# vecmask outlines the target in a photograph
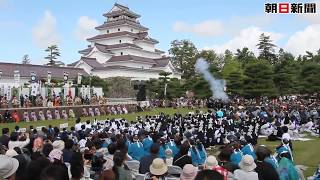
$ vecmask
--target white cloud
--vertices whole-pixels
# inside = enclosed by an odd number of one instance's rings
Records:
[[[304,14],[301,16],[303,20],[305,20],[311,24],[320,24],[320,14],[318,11],[317,13],[311,14]],[[320,2],[318,5],[320,6]]]
[[[312,52],[318,50],[320,47],[320,41],[318,41],[320,38],[320,24],[313,24],[315,25],[310,25],[305,28],[304,30],[296,32],[289,38],[287,43],[285,47],[288,51],[294,54],[294,55],[305,54],[306,51],[310,51]]]
[[[311,2],[316,3],[317,12],[315,13],[298,14],[297,13],[297,17],[301,20],[306,21],[311,24],[320,24],[320,13],[317,11],[319,11],[318,7],[320,6],[320,1],[319,0],[313,1]]]
[[[211,47],[206,47],[202,49],[213,49],[218,53],[223,53],[227,49],[233,52],[234,52],[238,49],[242,49],[243,47],[247,47],[257,55],[258,55],[258,50],[256,46],[259,40],[259,36],[263,33],[264,33],[272,38],[271,39],[274,41],[275,45],[277,41],[283,37],[283,35],[279,33],[272,32],[268,32],[264,31],[257,27],[253,26],[241,30],[237,35],[230,40],[223,44],[217,45],[215,45]]]
[[[209,20],[194,24],[189,24],[185,22],[181,21],[174,22],[173,29],[176,32],[184,32],[193,33],[199,36],[206,37],[211,37],[215,36],[220,35],[223,33],[223,25],[220,21],[213,20]]]
[[[57,23],[56,19],[52,14],[50,11],[46,10],[44,14],[44,15],[39,22],[33,29],[32,36],[33,34],[33,40],[35,41],[36,45],[42,48],[48,47],[50,45],[58,44],[60,39],[59,35],[57,31]]]
[[[97,21],[86,16],[81,16],[78,20],[76,29],[75,34],[77,39],[82,40],[84,40],[90,37],[95,34],[95,29],[94,29],[98,24],[98,22]]]

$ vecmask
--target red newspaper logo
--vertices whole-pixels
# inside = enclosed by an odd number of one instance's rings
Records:
[[[279,7],[278,5],[279,9],[279,13],[289,13],[289,3],[279,3]]]

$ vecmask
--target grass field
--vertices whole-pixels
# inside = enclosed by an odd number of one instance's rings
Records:
[[[308,168],[304,173],[306,177],[311,176],[320,163],[320,138],[315,137],[311,137],[313,140],[303,142],[301,141],[293,141],[294,153],[294,160],[296,164],[303,165],[307,166]],[[182,108],[178,109],[166,108],[156,108],[148,111],[123,115],[116,115],[104,116],[96,117],[97,120],[102,120],[108,118],[124,118],[130,121],[135,121],[137,116],[153,115],[157,115],[162,112],[169,115],[176,113],[186,114],[191,111],[190,109]],[[7,126],[12,131],[17,124],[21,128],[29,128],[30,125],[33,125],[34,127],[41,126],[46,126],[50,125],[59,127],[59,123],[60,124],[68,122],[70,128],[72,126],[75,124],[75,119],[70,119],[68,120],[55,120],[47,121],[27,122],[0,124],[0,129]],[[262,138],[259,140],[259,144],[263,144],[267,146],[273,150],[279,145],[280,141],[274,142],[266,141],[266,139]],[[82,121],[93,120],[93,117],[86,117],[81,119]],[[209,154],[215,154],[217,151],[210,151]],[[200,109],[198,110],[206,111],[206,109]]]
[[[120,115],[97,116],[95,117],[83,117],[82,116],[81,121],[85,121],[88,120],[92,121],[96,118],[98,120],[104,120],[108,118],[110,119],[115,118],[123,118],[129,121],[135,121],[137,116],[156,115],[160,114],[162,112],[169,115],[173,115],[175,113],[187,114],[188,112],[198,110],[196,109],[192,110],[185,108],[174,109],[172,108],[154,108],[153,110],[147,111],[126,114]],[[35,129],[38,126],[44,126],[48,127],[50,125],[59,127],[59,125],[64,123],[68,123],[69,127],[74,126],[75,122],[75,118],[71,118],[67,120],[51,120],[41,121],[41,120],[34,122],[26,122],[12,123],[0,124],[0,128],[7,127],[11,130],[12,130],[16,127],[14,126],[18,126],[21,128],[29,128],[32,124]],[[197,109],[199,110],[205,111],[208,109]]]

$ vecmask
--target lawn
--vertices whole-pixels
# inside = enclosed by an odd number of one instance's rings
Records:
[[[154,108],[153,110],[140,112],[135,113],[135,112],[127,114],[117,115],[100,116],[92,117],[85,117],[81,118],[81,121],[85,121],[88,120],[92,121],[96,118],[98,120],[104,120],[108,118],[110,119],[115,118],[123,118],[128,120],[129,121],[135,121],[137,116],[156,115],[160,114],[162,112],[169,115],[173,115],[175,113],[187,114],[188,112],[197,110],[192,110],[185,108],[174,109],[172,108]],[[69,127],[74,126],[75,122],[75,118],[71,118],[67,120],[62,119],[60,120],[51,120],[41,121],[41,120],[34,122],[26,122],[12,123],[0,124],[0,129],[4,128],[2,127],[7,127],[11,130],[9,131],[14,130],[15,126],[19,126],[21,128],[28,128],[32,125],[35,129],[38,126],[44,126],[48,127],[50,125],[59,127],[59,125],[64,123],[68,123]],[[197,109],[199,110],[205,111],[208,109]]]
[[[320,163],[320,138],[311,137],[313,140],[303,142],[301,141],[293,141],[294,153],[294,157],[295,163],[300,165],[304,165],[309,168],[304,172],[306,177],[311,176]],[[103,120],[107,118],[124,118],[130,121],[135,121],[137,116],[153,115],[157,115],[162,112],[169,115],[176,113],[186,114],[191,111],[196,111],[185,108],[176,109],[170,108],[156,108],[149,111],[140,112],[136,113],[132,113],[124,115],[116,115],[104,116],[94,117],[98,120]],[[21,128],[28,128],[31,124],[35,127],[40,126],[46,126],[50,125],[59,127],[59,123],[60,124],[68,122],[69,128],[75,124],[75,119],[71,119],[67,120],[53,120],[49,121],[25,122],[16,123],[0,124],[0,129],[7,126],[12,131],[17,124]],[[273,150],[279,145],[280,141],[274,142],[266,141],[265,137],[259,140],[259,144],[263,144],[267,146]],[[89,117],[83,117],[81,121],[91,120],[91,121],[95,118]],[[208,153],[216,155],[217,151],[211,151]],[[200,109],[198,110],[206,111],[206,109]]]

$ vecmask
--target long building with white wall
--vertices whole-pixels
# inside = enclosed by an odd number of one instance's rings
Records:
[[[172,78],[181,78],[181,73],[177,72],[171,63],[169,57],[164,56],[164,52],[154,46],[160,42],[148,36],[148,30],[150,30],[139,23],[138,19],[140,16],[125,6],[115,3],[112,9],[104,15],[107,19],[103,24],[95,28],[100,33],[86,40],[91,44],[85,49],[78,52],[82,55],[80,60],[68,65],[70,66],[83,69],[89,74],[95,75],[101,78],[120,77],[125,77],[130,78],[133,80],[147,80],[153,78],[159,78],[159,73],[164,71],[166,72],[170,72]]]

